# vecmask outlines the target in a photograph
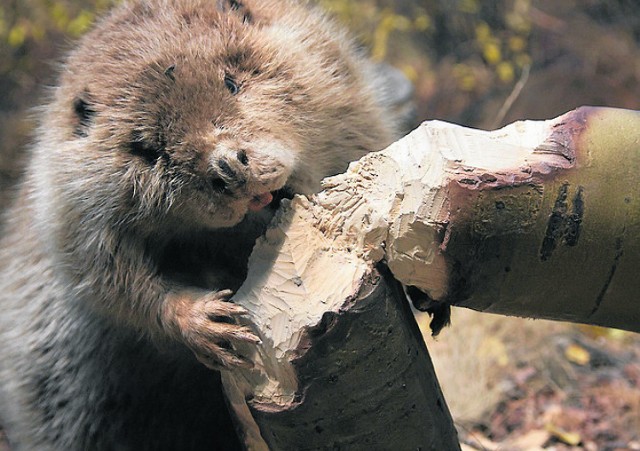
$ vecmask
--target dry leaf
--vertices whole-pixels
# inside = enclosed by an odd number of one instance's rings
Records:
[[[541,449],[546,442],[551,438],[551,433],[546,430],[532,430],[514,440],[508,442],[508,446],[524,450]]]
[[[576,446],[580,444],[582,440],[580,433],[569,432],[552,424],[547,424],[546,427],[547,431],[554,437],[560,441],[568,445],[572,446]]]
[[[565,353],[565,357],[571,362],[581,366],[585,366],[588,365],[591,359],[590,353],[584,348],[576,344],[571,344],[566,348]]]

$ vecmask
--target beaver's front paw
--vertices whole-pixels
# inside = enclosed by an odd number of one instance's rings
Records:
[[[164,311],[169,313],[171,323],[176,326],[179,337],[194,353],[197,359],[209,368],[216,369],[239,367],[252,367],[251,363],[236,352],[234,345],[241,342],[255,344],[261,341],[249,328],[237,324],[236,318],[247,313],[245,309],[229,301],[233,291],[227,290],[222,291],[196,295],[190,292],[175,293],[169,296],[168,309]]]

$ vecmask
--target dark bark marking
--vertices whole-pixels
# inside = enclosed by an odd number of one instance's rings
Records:
[[[595,305],[590,313],[590,317],[594,315],[598,311],[603,300],[616,272],[619,262],[619,261],[623,254],[623,240],[622,235],[616,239],[615,246],[616,253],[614,257],[614,260],[611,266],[609,274],[601,290],[596,299]]]
[[[557,246],[558,242],[562,237],[564,225],[564,218],[566,214],[568,206],[567,205],[568,183],[566,183],[561,186],[548,222],[547,227],[540,251],[540,257],[541,261],[545,261],[549,259]]]
[[[568,213],[569,205],[567,201],[568,197],[569,187],[569,183],[564,183],[560,189],[547,224],[547,228],[542,243],[540,251],[540,261],[547,261],[552,255],[558,244],[564,244],[568,246],[576,246],[579,239],[585,209],[583,194],[584,188],[580,185],[572,201],[571,214]]]
[[[575,246],[579,239],[584,211],[583,187],[579,186],[576,194],[573,200],[573,210],[571,215],[567,219],[567,230],[563,241],[569,246]]]

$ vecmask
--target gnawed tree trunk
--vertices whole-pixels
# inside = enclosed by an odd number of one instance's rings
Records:
[[[381,152],[370,154],[352,165],[345,174],[326,180],[325,190],[310,200],[298,196],[283,208],[264,238],[259,241],[250,260],[249,277],[234,299],[247,308],[263,343],[252,358],[257,362],[255,370],[222,374],[230,402],[244,426],[248,447],[283,449],[351,448],[458,449],[454,430],[425,349],[395,281],[385,271],[383,263],[391,269],[394,278],[426,293],[425,307],[450,303],[504,314],[575,321],[640,331],[639,278],[633,277],[640,262],[640,190],[636,182],[640,168],[640,114],[626,110],[582,108],[550,121],[517,123],[495,132],[482,132],[439,122],[425,123],[412,134]]]
[[[257,363],[254,371],[223,373],[223,381],[230,404],[242,426],[248,449],[394,449],[398,446],[427,450],[459,450],[456,432],[436,379],[426,348],[400,286],[383,265],[379,270],[375,261],[363,259],[360,252],[334,245],[331,237],[320,230],[314,214],[327,213],[312,209],[310,202],[300,196],[282,210],[272,226],[256,246],[250,260],[248,278],[234,298],[249,311],[264,343],[251,358]]]
[[[262,374],[243,377],[224,375],[225,388],[234,409],[241,412],[243,428],[250,432],[246,440],[250,448],[283,450],[294,449],[396,449],[459,450],[457,435],[434,373],[432,365],[408,304],[403,301],[403,290],[386,269],[372,269],[360,283],[358,293],[346,300],[347,304],[323,315],[317,326],[307,329],[295,349],[287,350],[279,361],[270,356]],[[247,393],[251,395],[250,412],[244,404]],[[290,365],[291,358],[303,354]]]

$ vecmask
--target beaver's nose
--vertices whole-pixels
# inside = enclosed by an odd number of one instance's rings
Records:
[[[214,190],[228,194],[233,194],[240,190],[246,185],[247,179],[246,173],[249,160],[245,150],[238,150],[234,152],[227,152],[225,156],[213,160],[210,174],[210,181],[211,185]]]

